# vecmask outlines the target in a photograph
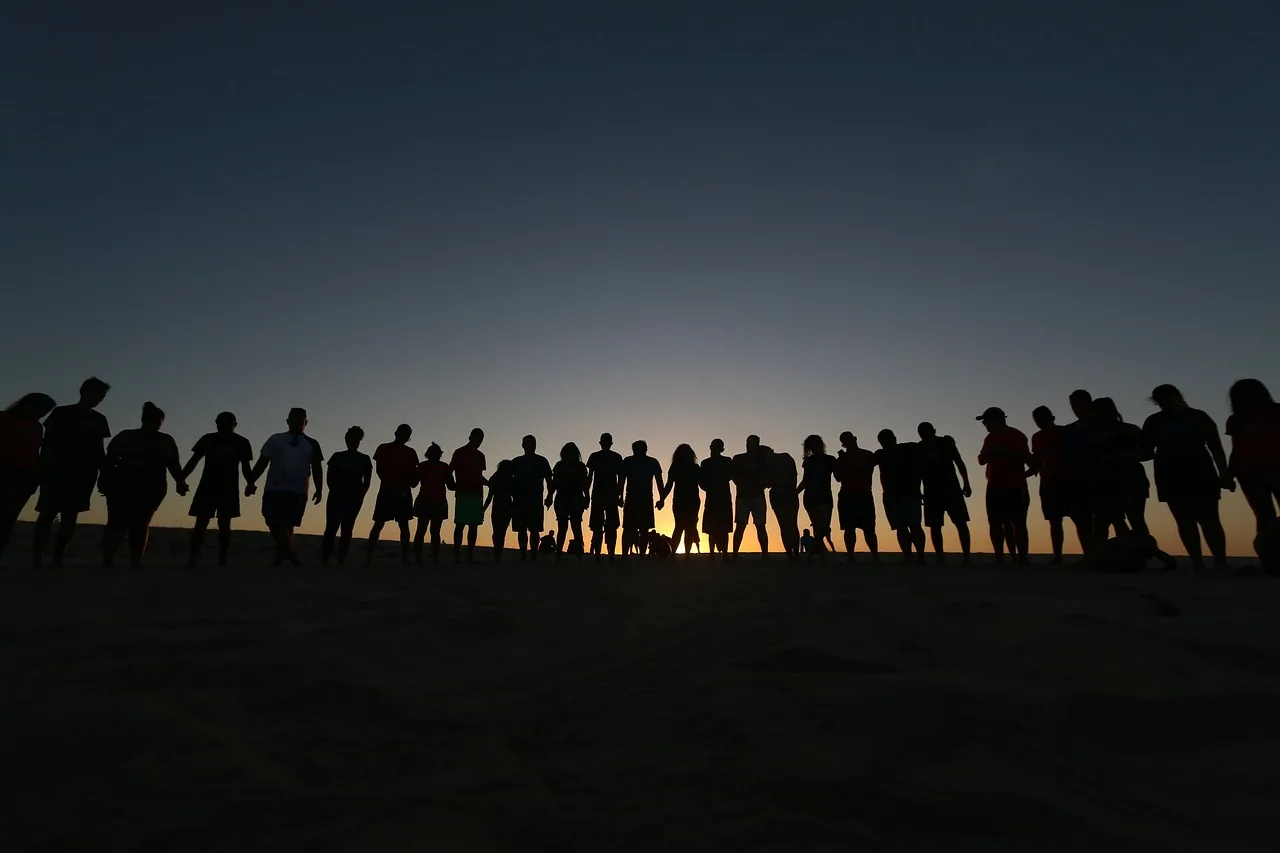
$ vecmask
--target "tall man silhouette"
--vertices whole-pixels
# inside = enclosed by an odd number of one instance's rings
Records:
[[[939,436],[931,423],[924,422],[918,425],[919,440],[917,451],[922,474],[924,519],[925,526],[929,528],[938,564],[945,563],[943,532],[944,521],[948,516],[956,528],[962,552],[962,563],[970,564],[971,539],[966,501],[972,494],[968,472],[954,439],[950,436]]]
[[[487,481],[484,475],[487,465],[484,453],[479,449],[484,439],[484,432],[479,428],[475,428],[470,432],[467,444],[454,451],[450,463],[456,489],[455,508],[454,563],[461,561],[463,530],[467,530],[467,562],[473,562],[478,536],[478,526],[484,521],[484,487]]]
[[[246,498],[257,491],[256,484],[265,471],[267,477],[262,499],[262,513],[276,546],[275,566],[286,560],[295,565],[301,564],[292,546],[293,530],[301,524],[305,512],[308,492],[313,478],[315,483],[314,504],[320,505],[323,493],[323,455],[319,443],[305,434],[308,419],[306,409],[292,408],[287,419],[288,431],[272,435],[264,444],[245,490]]]
[[[396,429],[393,441],[377,446],[373,458],[380,483],[373,514],[374,523],[369,536],[366,562],[372,564],[377,543],[387,521],[395,521],[400,529],[401,562],[408,565],[410,555],[410,522],[413,517],[413,500],[412,489],[416,484],[416,474],[420,459],[416,451],[408,445],[413,429],[407,424],[401,424]]]
[[[600,450],[590,454],[587,461],[590,504],[589,526],[592,532],[591,553],[600,558],[602,537],[610,560],[614,558],[619,518],[620,479],[623,460],[620,454],[612,450],[613,440],[611,434],[606,432],[600,436]]]
[[[770,451],[762,446],[758,435],[749,435],[745,441],[746,452],[734,456],[732,460],[732,475],[736,490],[735,523],[733,550],[735,556],[739,553],[747,524],[752,522],[756,528],[762,559],[768,560],[767,506],[765,491],[769,476]]]

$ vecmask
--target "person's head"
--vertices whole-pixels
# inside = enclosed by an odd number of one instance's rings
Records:
[[[427,460],[433,462],[438,462],[441,460],[443,453],[442,449],[437,443],[432,442],[427,449],[425,455]]]
[[[504,460],[499,461],[495,468],[494,476],[497,478],[509,476],[511,470],[512,464],[511,460],[504,459]]]
[[[1186,404],[1181,392],[1177,387],[1170,384],[1162,384],[1154,388],[1151,394],[1151,399],[1161,410],[1166,410],[1184,407]]]
[[[1107,423],[1122,423],[1122,418],[1113,399],[1109,397],[1101,397],[1093,400],[1093,408],[1094,416],[1100,421]]]
[[[364,437],[364,432],[362,428],[358,426],[352,426],[346,432],[344,438],[347,449],[354,451],[358,449]]]
[[[1047,429],[1053,426],[1055,422],[1055,417],[1051,410],[1046,406],[1041,405],[1035,408],[1032,413],[1034,423],[1040,429]]]
[[[884,448],[889,448],[897,445],[896,435],[889,429],[883,429],[877,434],[877,439],[880,445]]]
[[[83,381],[79,391],[80,399],[80,405],[90,408],[95,408],[102,403],[111,388],[107,383],[96,377],[91,377]]]
[[[936,436],[936,430],[932,424],[928,422],[923,422],[918,425],[918,429],[917,432],[921,440],[928,441],[934,439]]]
[[[980,415],[976,419],[982,423],[989,433],[1005,426],[1007,422],[1007,418],[1005,412],[1001,409],[997,407],[989,407]]]
[[[725,449],[725,442],[719,438],[715,438],[710,444],[709,449],[712,456],[718,456],[722,455]]]
[[[802,533],[802,536],[807,537],[811,536],[810,535],[810,530],[808,529],[804,529]]]
[[[396,429],[394,435],[396,442],[402,444],[407,443],[412,436],[412,428],[407,424],[401,424]]]
[[[295,407],[290,410],[286,422],[290,433],[301,434],[306,428],[308,421],[306,409]]]
[[[218,432],[226,434],[234,433],[238,425],[236,416],[230,412],[221,412],[215,419],[215,426]]]
[[[575,442],[569,442],[564,445],[560,453],[560,460],[567,462],[581,462],[582,456],[581,452]]]
[[[472,429],[469,435],[468,444],[474,448],[478,448],[482,443],[484,439],[484,434],[483,430],[477,427]]]
[[[1249,417],[1273,404],[1273,399],[1267,387],[1260,380],[1249,378],[1236,381],[1229,390],[1229,398],[1232,411],[1237,417]]]
[[[144,429],[152,431],[158,431],[163,425],[165,418],[165,412],[148,400],[142,407],[141,420],[141,424]]]
[[[7,411],[21,418],[31,420],[41,420],[54,408],[56,404],[52,397],[42,393],[28,393],[9,406]]]
[[[611,434],[607,432],[601,434],[599,441],[599,444],[602,450],[610,450],[613,445],[613,438]]]
[[[643,440],[635,440],[632,445],[633,454],[638,457],[643,457],[647,455],[647,442]]]
[[[1087,421],[1093,416],[1093,398],[1089,391],[1082,389],[1078,389],[1070,394],[1069,399],[1069,403],[1073,413],[1078,420]]]
[[[846,430],[846,431],[841,432],[839,438],[842,448],[848,450],[857,449],[857,439],[851,431]]]
[[[522,447],[526,455],[533,455],[536,451],[537,445],[536,438],[531,435],[526,435],[522,440]]]
[[[746,438],[745,445],[747,452],[755,452],[759,450],[761,443],[759,436],[755,435],[750,435]]]
[[[678,465],[688,465],[697,463],[697,457],[693,447],[685,442],[677,446],[673,453],[671,461],[671,467],[674,468]]]
[[[826,450],[825,442],[821,436],[816,434],[811,434],[805,438],[802,444],[802,452],[803,456],[808,456],[824,454]]]

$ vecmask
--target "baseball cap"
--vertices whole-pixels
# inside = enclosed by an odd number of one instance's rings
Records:
[[[976,420],[981,421],[985,421],[991,419],[1007,419],[1005,412],[1000,407],[988,407],[981,415],[977,416]]]

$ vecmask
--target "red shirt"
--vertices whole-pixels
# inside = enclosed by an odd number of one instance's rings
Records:
[[[450,466],[440,460],[422,462],[417,468],[417,474],[421,487],[418,497],[419,503],[432,503],[437,504],[447,500],[447,487],[449,482]]]
[[[1053,486],[1057,485],[1062,481],[1064,474],[1061,427],[1055,425],[1037,432],[1031,438],[1031,449],[1036,461],[1042,484]]]
[[[40,450],[44,432],[43,427],[39,421],[22,418],[8,411],[0,411],[0,467],[13,469],[30,470],[38,466]]]
[[[1273,404],[1246,421],[1241,421],[1234,415],[1228,417],[1224,430],[1232,439],[1232,460],[1234,472],[1237,476],[1247,477],[1269,474],[1280,474],[1280,403]]]
[[[459,494],[477,495],[482,493],[486,463],[485,456],[480,450],[465,444],[454,452],[449,466],[452,470],[456,481],[456,489]]]
[[[869,450],[860,448],[846,451],[838,457],[834,469],[836,478],[841,484],[839,494],[863,493],[872,491],[873,475],[875,464],[875,453]]]
[[[998,428],[986,436],[981,452],[986,465],[988,486],[996,488],[1026,488],[1026,463],[1030,456],[1027,438],[1021,431],[1007,425]]]
[[[411,482],[411,475],[418,466],[419,458],[416,451],[406,445],[395,443],[384,443],[376,449],[373,458],[377,466],[377,473],[384,487],[408,487]]]

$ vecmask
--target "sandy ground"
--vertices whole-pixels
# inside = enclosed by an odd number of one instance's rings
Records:
[[[267,569],[260,537],[241,535],[238,568],[177,569],[183,534],[160,532],[148,568],[6,569],[0,597],[0,765],[8,782],[0,808],[0,851],[788,851],[1273,850],[1280,822],[1280,583],[1268,578],[1195,578],[1188,575],[1088,576],[1038,567],[1027,570],[699,562],[618,566],[564,564]],[[88,529],[76,552],[92,559],[98,530]],[[6,562],[25,565],[28,542],[18,539]]]

